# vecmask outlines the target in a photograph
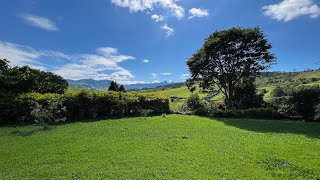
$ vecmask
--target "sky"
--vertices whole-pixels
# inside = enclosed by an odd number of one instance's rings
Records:
[[[163,81],[176,82],[181,82],[190,76],[186,63],[187,59],[201,47],[206,37],[216,31],[234,27],[251,28],[259,26],[266,35],[273,47],[271,51],[277,56],[277,63],[268,71],[301,71],[307,69],[316,69],[320,67],[320,0],[80,0],[57,0],[53,1],[33,0],[0,0],[0,24],[0,58],[9,60],[11,66],[21,66],[28,65],[35,68],[56,73],[64,78],[78,80],[78,79],[115,80],[120,83],[126,84],[159,82]]]

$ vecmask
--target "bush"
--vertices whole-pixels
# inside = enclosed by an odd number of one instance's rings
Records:
[[[48,101],[44,104],[46,105],[41,105],[38,103],[36,103],[36,107],[32,109],[31,114],[31,115],[35,120],[38,124],[42,126],[44,130],[48,129],[49,124],[53,121],[56,122],[63,121],[67,120],[66,119],[65,115],[66,109],[63,105],[62,98],[58,98],[54,100],[46,100]]]
[[[264,119],[273,119],[274,117],[275,112],[273,108],[255,108],[255,109],[237,110],[217,110],[211,111],[209,115],[213,117],[234,118],[245,118]]]
[[[131,93],[107,92],[97,92],[95,93],[87,91],[83,91],[76,93],[72,93],[64,95],[54,94],[47,94],[29,93],[20,95],[12,94],[6,94],[0,93],[0,123],[3,124],[27,122],[32,122],[35,120],[31,115],[31,111],[39,105],[43,107],[47,107],[49,101],[57,101],[61,98],[62,103],[66,108],[68,118],[92,118],[99,117],[122,116],[139,115],[139,111],[142,109],[151,109],[155,114],[165,113],[169,113],[170,111],[168,98],[158,93]]]
[[[199,94],[192,94],[187,100],[187,102],[180,107],[180,112],[184,113],[185,114],[192,114],[204,116],[208,115],[208,109],[206,103],[202,100],[200,98],[198,95]]]
[[[293,93],[291,98],[289,99],[289,103],[291,103],[296,111],[300,116],[302,118],[307,121],[310,121],[315,119],[316,111],[316,106],[319,104],[320,100],[320,88],[318,87],[313,87],[309,88],[304,88],[300,90]]]

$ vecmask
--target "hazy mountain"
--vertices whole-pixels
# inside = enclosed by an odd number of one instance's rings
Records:
[[[110,80],[97,80],[89,79],[73,80],[67,79],[69,86],[77,88],[86,89],[99,90],[108,89],[109,86],[111,82]],[[169,84],[167,81],[163,81],[165,82],[155,83],[137,84],[125,85],[126,90],[135,89],[154,88],[160,86],[168,85]],[[120,87],[120,84],[119,85]]]

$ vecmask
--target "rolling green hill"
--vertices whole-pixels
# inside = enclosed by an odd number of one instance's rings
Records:
[[[131,118],[115,120],[105,120],[93,122],[80,122],[57,126],[48,131],[39,131],[39,127],[32,125],[17,127],[0,127],[0,179],[316,179],[320,177],[320,123],[313,123],[293,122],[269,120],[223,119],[213,119],[194,116],[170,115],[166,118],[158,117],[142,118]]]
[[[289,88],[295,88],[299,86],[303,86],[320,85],[320,70],[309,70],[311,71],[299,72],[267,72],[263,73],[258,77],[256,81],[258,92],[262,92],[262,89],[266,91],[264,98],[268,100],[273,89],[277,86],[285,86]],[[186,99],[188,97],[192,94],[191,93],[186,86],[183,86],[178,88],[173,88],[160,91],[156,90],[168,97],[174,96]],[[182,103],[183,105],[183,100],[172,103],[171,104],[172,109],[176,110]],[[225,98],[221,92],[211,99],[217,101],[221,101]],[[197,87],[196,94],[197,92],[202,99],[208,95],[205,93],[201,93]],[[153,90],[148,90],[151,91]]]

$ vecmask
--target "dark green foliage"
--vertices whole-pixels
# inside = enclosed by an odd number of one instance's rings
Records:
[[[118,85],[116,81],[111,81],[110,85],[108,89],[110,91],[116,91],[116,93],[119,89]]]
[[[118,92],[126,92],[126,90],[124,86],[125,85],[121,85],[118,90]]]
[[[255,109],[237,110],[217,110],[211,111],[209,115],[213,117],[217,117],[232,118],[247,118],[266,119],[273,119],[275,114],[275,112],[273,108],[255,108]]]
[[[307,121],[310,121],[315,119],[316,111],[316,106],[319,104],[320,100],[320,88],[318,87],[313,87],[311,88],[304,88],[293,93],[291,99],[290,97],[289,101],[293,106],[296,111],[301,117],[302,118]]]
[[[232,101],[232,107],[236,109],[244,109],[261,108],[266,105],[263,99],[263,95],[261,94],[257,94],[257,90],[255,84],[255,78],[251,77],[252,78],[244,78],[236,85],[234,93],[234,97]]]
[[[28,67],[29,66],[17,67],[12,68],[8,66],[9,61],[0,59],[0,82],[1,84],[0,88],[0,92],[7,93],[25,93],[29,92],[46,93],[53,93],[62,94],[67,90],[68,84],[66,80],[61,77],[50,72],[46,72]]]
[[[255,76],[264,70],[268,69],[275,59],[274,55],[269,51],[272,46],[268,42],[263,32],[258,28],[249,29],[233,28],[232,29],[215,32],[207,38],[202,48],[195,53],[187,62],[187,64],[191,73],[191,83],[188,83],[190,88],[194,82],[200,82],[200,87],[206,89],[210,89],[217,86],[221,92],[226,96],[226,104],[228,108],[232,107],[232,103],[234,96],[235,87],[242,78],[246,77]]]
[[[205,102],[203,102],[200,98],[198,94],[192,94],[187,100],[186,105],[188,110],[192,112],[192,114],[199,115],[203,115],[203,116],[207,115],[207,108]]]

